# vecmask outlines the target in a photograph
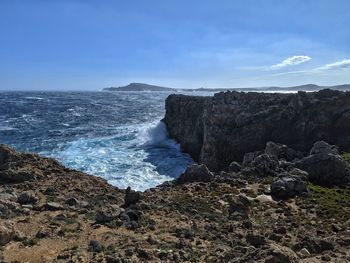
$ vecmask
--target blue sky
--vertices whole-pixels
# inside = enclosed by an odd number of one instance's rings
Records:
[[[266,0],[262,1],[254,0],[130,0],[126,1],[82,0],[0,0],[0,90],[40,90],[44,89],[65,90],[98,90],[104,87],[125,85],[131,82],[143,82],[179,88],[209,87],[213,88],[232,87],[285,86],[313,83],[327,85],[350,83],[350,0]]]

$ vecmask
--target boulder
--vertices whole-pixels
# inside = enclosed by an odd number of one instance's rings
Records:
[[[302,170],[307,171],[309,181],[318,184],[326,186],[339,185],[346,183],[348,179],[348,174],[346,162],[336,153],[330,145],[324,142],[316,142],[314,146],[310,152],[312,154],[308,156],[297,162],[296,161],[296,166]]]
[[[127,207],[133,204],[135,204],[139,202],[140,200],[140,193],[135,191],[130,188],[132,187],[128,187],[126,190],[124,201],[124,207]]]
[[[322,153],[329,154],[333,154],[337,155],[339,154],[338,149],[336,146],[328,144],[327,142],[323,141],[318,141],[316,142],[315,142],[310,152],[310,155],[318,154]]]
[[[288,161],[292,161],[296,159],[299,159],[303,157],[303,154],[291,148],[290,148],[286,145],[269,141],[269,142],[266,143],[265,152],[267,154],[271,156],[275,156],[276,158],[280,160],[281,159]]]
[[[237,173],[238,172],[241,170],[241,165],[237,162],[233,161],[235,162],[232,162],[229,166],[228,171],[231,172]]]
[[[271,195],[277,198],[284,199],[296,196],[297,195],[302,195],[307,193],[307,173],[298,169],[294,168],[291,172],[287,173],[287,172],[280,174],[278,177],[274,178],[271,184]]]
[[[243,166],[245,171],[243,172],[253,175],[262,177],[269,176],[276,176],[279,169],[279,163],[277,157],[272,155],[264,154],[256,155],[256,153],[249,153],[247,154],[246,154],[244,159]],[[253,160],[251,158],[254,156]]]
[[[114,206],[111,205],[104,207],[96,211],[96,223],[97,223],[101,224],[110,222],[118,218],[121,212],[118,206]]]
[[[209,182],[213,180],[214,179],[214,175],[209,171],[207,167],[203,164],[197,165],[199,164],[193,164],[188,166],[186,170],[176,181],[176,183],[181,184],[193,182]]]
[[[15,235],[15,230],[12,222],[6,221],[1,220],[0,223],[0,246],[4,246],[5,245],[13,239]]]

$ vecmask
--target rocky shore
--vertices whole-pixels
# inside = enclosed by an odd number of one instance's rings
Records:
[[[171,135],[200,163],[189,166],[184,174],[175,180],[143,192],[136,192],[131,189],[119,189],[110,185],[103,179],[66,168],[53,159],[44,158],[34,154],[21,153],[5,145],[0,145],[0,262],[103,262],[107,263],[130,262],[243,262],[283,263],[298,262],[350,262],[350,199],[349,170],[350,160],[349,147],[350,94],[333,91],[322,91],[314,94],[299,93],[292,95],[221,93],[211,97],[187,97],[174,94],[167,99],[165,120]],[[229,136],[223,141],[218,137]],[[243,149],[245,142],[248,150]]]
[[[350,92],[344,92],[324,89],[318,92],[307,93],[302,91],[295,94],[275,94],[251,92],[247,93],[233,91],[217,93],[212,97],[201,97],[178,95],[170,95],[166,101],[166,114],[164,120],[168,128],[170,136],[176,139],[181,145],[184,151],[189,153],[194,159],[204,164],[211,170],[219,171],[227,168],[232,161],[242,161],[245,153],[263,150],[267,141],[271,141],[285,144],[294,149],[305,153],[311,148],[314,142],[321,140],[339,146],[342,151],[350,151]]]

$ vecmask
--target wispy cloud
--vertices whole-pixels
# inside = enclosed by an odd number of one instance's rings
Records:
[[[304,55],[299,55],[297,56],[293,56],[286,59],[282,61],[283,62],[271,66],[271,69],[278,69],[286,67],[286,66],[297,65],[305,62],[311,60],[311,57]]]
[[[350,69],[350,59],[345,59],[340,61],[339,61],[323,65],[312,69],[306,70],[294,71],[290,71],[273,74],[275,76],[292,75],[296,75],[315,74],[319,74],[324,73],[328,71],[335,71],[347,69]]]
[[[343,59],[345,60],[335,62],[333,63],[327,64],[323,66],[319,67],[313,70],[321,71],[332,70],[337,70],[350,68],[350,59]]]

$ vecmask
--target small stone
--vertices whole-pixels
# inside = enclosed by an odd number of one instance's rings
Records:
[[[300,255],[301,255],[306,257],[310,255],[310,252],[305,248],[303,248],[299,251]]]
[[[246,238],[247,242],[254,246],[260,246],[265,244],[266,242],[265,237],[261,235],[250,233],[248,234],[247,234]]]
[[[48,237],[50,234],[48,230],[41,228],[43,229],[41,229],[37,232],[36,237],[41,239],[42,238]]]
[[[44,207],[45,210],[54,211],[63,210],[63,206],[61,204],[54,202],[49,202],[45,204]]]
[[[127,223],[126,228],[130,230],[136,230],[139,226],[137,222],[135,221],[129,221],[131,222]]]
[[[141,248],[138,252],[138,257],[142,259],[147,260],[150,258],[149,254],[146,250],[142,249]]]
[[[250,202],[248,198],[241,194],[236,196],[230,201],[229,214],[230,214],[230,218],[240,216],[238,217],[247,218],[249,217],[250,209]]]
[[[69,198],[64,202],[70,206],[75,206],[79,204],[79,202],[76,198],[72,197],[73,198]]]
[[[101,243],[99,241],[95,240],[91,240],[89,244],[89,247],[91,251],[99,253],[102,252],[103,249]]]
[[[27,204],[35,204],[38,200],[38,199],[33,191],[26,191],[22,193],[19,196],[17,201],[22,205]]]
[[[321,258],[322,261],[326,261],[327,262],[331,261],[331,257],[328,255],[322,255]]]

